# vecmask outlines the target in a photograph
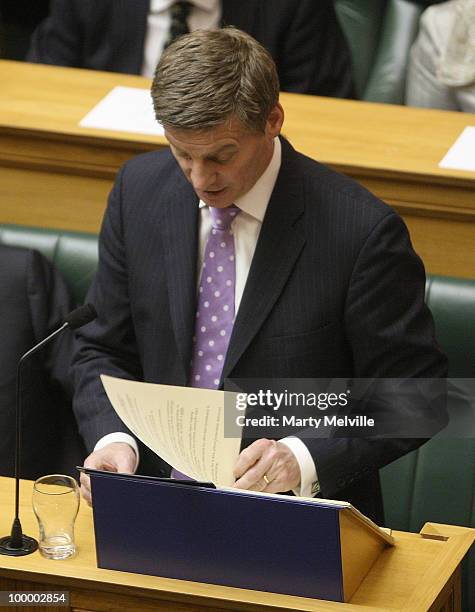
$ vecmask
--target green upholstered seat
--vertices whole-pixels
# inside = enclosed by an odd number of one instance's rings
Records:
[[[475,527],[475,438],[473,433],[475,426],[473,416],[475,409],[473,405],[475,370],[475,281],[463,279],[433,276],[428,278],[426,289],[426,299],[434,316],[438,341],[449,358],[449,376],[454,379],[461,379],[449,393],[449,408],[450,412],[468,410],[467,425],[472,429],[463,433],[472,437],[456,437],[446,433],[431,440],[419,449],[405,456],[380,470],[385,510],[386,524],[393,528],[416,532],[428,521]],[[475,610],[475,551],[471,551],[463,565],[463,608],[466,612]],[[461,401],[461,393],[465,388],[470,392],[469,403]]]
[[[356,91],[359,98],[363,97],[365,89],[377,51],[381,27],[386,9],[386,0],[335,0],[335,7],[339,21],[347,39],[351,54]]]
[[[475,377],[475,281],[464,279],[432,276],[427,280],[426,291],[426,300],[430,307],[436,323],[438,341],[449,357],[450,377],[466,378]]]
[[[61,272],[71,288],[73,296],[78,303],[82,303],[96,269],[98,256],[97,249],[97,235],[93,234],[42,228],[14,225],[0,225],[0,243],[4,244],[36,249],[53,262]]]
[[[407,61],[410,48],[416,36],[422,7],[407,0],[335,0],[335,6],[340,23],[347,38],[351,53],[356,90],[359,98],[370,101],[402,104],[404,100]]]

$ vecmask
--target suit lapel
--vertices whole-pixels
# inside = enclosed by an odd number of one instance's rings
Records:
[[[283,141],[282,165],[265,216],[238,313],[236,318],[223,372],[223,378],[228,376],[249,344],[258,332],[279,296],[305,243],[305,237],[302,219],[304,209],[302,187],[294,173],[292,157],[296,154],[287,142]]]
[[[167,270],[167,281],[171,320],[178,349],[182,360],[185,373],[185,385],[189,370],[196,305],[196,266],[198,246],[198,199],[191,186],[181,175],[176,182],[172,181],[173,187],[168,194],[166,208],[163,220],[163,232]]]

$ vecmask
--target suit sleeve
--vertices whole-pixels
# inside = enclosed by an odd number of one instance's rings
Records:
[[[370,233],[363,245],[355,263],[347,295],[345,311],[345,326],[352,351],[355,378],[376,380],[387,379],[409,380],[418,379],[416,393],[396,395],[394,400],[387,405],[375,402],[362,405],[376,416],[410,428],[431,429],[429,436],[390,437],[384,434],[368,438],[339,435],[326,440],[304,440],[314,458],[323,495],[329,497],[338,497],[338,490],[378,471],[382,467],[418,446],[446,424],[444,378],[447,374],[447,361],[435,341],[432,317],[424,302],[425,275],[422,263],[412,248],[406,227],[398,215],[391,213],[382,219]]]
[[[80,431],[89,451],[92,452],[97,441],[105,435],[114,432],[130,433],[114,411],[106,395],[99,377],[101,373],[133,380],[143,380],[141,366],[136,347],[134,330],[130,310],[127,271],[123,241],[121,210],[122,171],[121,170],[110,195],[99,241],[99,261],[97,273],[86,299],[94,305],[98,313],[97,319],[77,332],[78,348],[73,366],[73,374],[75,390],[74,408]]]
[[[331,0],[302,0],[292,6],[292,20],[283,36],[282,52],[278,60],[282,90],[292,92],[344,98],[354,98],[354,91],[351,62],[347,43],[339,23]]]
[[[356,377],[426,377],[439,376],[443,371],[440,351],[434,339],[434,328],[431,314],[425,303],[425,272],[422,262],[413,250],[406,226],[398,215],[391,213],[382,219],[371,232],[362,247],[354,267],[346,300],[345,321],[353,351]]]
[[[82,22],[77,11],[76,0],[52,0],[48,17],[39,24],[33,33],[26,59],[30,62],[62,66],[81,67],[83,59],[82,47],[84,43]]]

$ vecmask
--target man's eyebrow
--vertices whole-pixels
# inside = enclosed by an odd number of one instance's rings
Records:
[[[228,151],[232,151],[237,150],[238,147],[233,143],[228,143],[223,145],[217,149],[208,153],[203,156],[209,158],[215,157],[219,155]],[[178,155],[188,155],[188,152],[180,147],[180,145],[172,144],[173,149],[175,150]]]
[[[225,152],[228,150],[233,150],[237,149],[237,146],[233,143],[229,143],[222,146],[216,150],[212,152],[207,155],[209,157],[213,157]]]

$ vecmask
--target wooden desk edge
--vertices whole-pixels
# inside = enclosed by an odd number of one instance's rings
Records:
[[[155,588],[100,580],[69,577],[32,571],[1,568],[0,585],[2,579],[6,579],[30,584],[47,585],[65,590],[90,591],[158,601],[197,606],[202,605],[211,606],[210,610],[235,610],[241,612],[281,612],[285,611],[304,612],[336,612],[342,608],[348,612],[394,612],[393,609],[347,603],[342,603],[260,591],[254,591],[211,584],[175,580],[181,588],[173,590],[165,586],[159,589]],[[171,580],[157,577],[157,580]],[[182,586],[190,584],[189,588]],[[103,570],[109,572],[114,570]]]
[[[184,604],[198,604],[213,606],[228,606],[226,609],[245,611],[295,610],[301,612],[318,610],[322,612],[335,612],[341,604],[331,602],[256,591],[247,591],[242,589],[161,578],[156,580],[163,583],[158,587],[122,584],[130,574],[108,570],[101,570],[97,578],[70,577],[31,570],[1,568],[2,577],[12,580],[63,586],[84,591],[92,590],[107,593],[116,593],[131,597],[142,597],[150,600],[165,601]],[[440,587],[449,581],[457,567],[475,539],[475,529],[431,523],[427,523],[418,535],[394,531],[396,540],[399,534],[416,542],[422,536],[442,536],[447,544],[436,565],[431,565],[424,581],[425,589],[417,591],[404,608],[413,612],[428,611],[440,592]],[[348,603],[345,608],[350,612],[384,612],[383,608]],[[232,601],[232,608],[228,607]]]
[[[437,601],[442,599],[444,592],[448,592],[452,589],[460,591],[460,563],[469,550],[475,540],[475,529],[451,525],[440,524],[427,522],[420,531],[420,537],[434,536],[447,544],[442,553],[436,561],[429,568],[424,577],[424,581],[408,601],[404,609],[413,612],[424,612],[428,610],[432,610]]]

